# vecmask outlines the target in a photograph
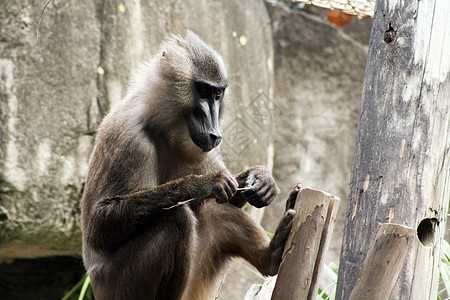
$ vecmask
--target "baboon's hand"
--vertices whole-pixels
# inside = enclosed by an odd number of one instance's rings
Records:
[[[285,244],[289,235],[292,225],[292,221],[295,215],[295,211],[291,209],[288,209],[281,220],[271,241],[269,249],[270,251],[270,258],[269,275],[273,276],[277,274],[279,267],[281,263],[285,247]]]
[[[260,208],[269,205],[273,200],[279,193],[279,189],[270,173],[266,169],[261,167],[257,167],[250,171],[246,179],[243,189],[245,189],[244,195],[247,199],[248,203],[258,208]]]
[[[293,189],[290,193],[286,202],[286,211],[290,209],[294,209],[299,191],[301,190],[301,183],[298,183]]]
[[[227,170],[214,174],[211,180],[211,193],[216,199],[217,203],[225,203],[229,201],[237,191],[238,183],[236,180],[228,170]]]

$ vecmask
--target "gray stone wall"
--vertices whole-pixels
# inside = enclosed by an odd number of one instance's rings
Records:
[[[35,32],[43,4],[32,1],[7,1],[1,22],[0,41],[1,134],[0,174],[0,260],[10,257],[48,256],[56,254],[79,253],[80,243],[79,216],[79,201],[97,126],[104,114],[123,97],[131,72],[154,53],[162,39],[170,33],[185,34],[186,29],[191,29],[216,48],[224,57],[232,80],[230,117],[225,122],[225,135],[229,137],[223,148],[231,169],[236,172],[248,165],[268,162],[268,152],[265,145],[269,144],[272,133],[270,119],[266,118],[266,103],[257,100],[273,93],[273,51],[269,19],[262,1],[168,1],[164,2],[142,1],[63,1],[55,0],[50,3],[43,16],[40,32],[42,52],[40,56]],[[253,121],[238,112],[247,111],[248,106],[263,114]],[[17,249],[16,243],[25,244]]]
[[[280,107],[281,113],[276,120],[274,175],[283,192],[281,197],[285,198],[290,189],[300,181],[304,187],[321,189],[337,196],[342,200],[332,242],[327,261],[338,263],[351,168],[352,159],[367,52],[368,36],[370,32],[371,19],[354,19],[347,27],[339,28],[329,24],[325,17],[325,10],[315,8],[304,10],[292,10],[283,5],[270,7],[272,21],[275,52],[275,103]],[[266,211],[263,221],[263,226],[270,227],[281,213],[284,204],[280,201],[274,204],[280,206]]]

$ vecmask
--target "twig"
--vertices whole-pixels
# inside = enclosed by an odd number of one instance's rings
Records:
[[[176,204],[169,207],[163,208],[163,210],[168,210],[178,206],[180,206],[190,202],[196,199],[199,199],[197,198],[193,198],[183,201],[179,202]],[[237,188],[237,191],[245,191],[250,189],[250,187],[244,187],[240,188]]]
[[[251,187],[244,187],[240,188],[237,188],[237,191],[245,191],[251,189]]]
[[[166,208],[163,208],[163,210],[168,210],[178,206],[180,206],[190,202],[196,199],[197,198],[190,198],[192,199],[187,199],[189,200],[179,202],[176,204]]]
[[[53,0],[49,0],[44,7],[40,15],[40,16],[38,24],[37,32],[37,37],[39,49],[40,55],[42,60],[44,60],[44,58],[42,54],[41,44],[40,39],[40,33],[39,35],[42,20],[44,12],[48,6],[52,1]]]

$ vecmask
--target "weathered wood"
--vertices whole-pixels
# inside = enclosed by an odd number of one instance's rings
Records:
[[[327,195],[329,202],[327,213],[327,217],[324,225],[320,242],[319,248],[316,259],[315,266],[308,295],[308,299],[315,299],[318,291],[319,278],[323,268],[324,260],[326,252],[328,249],[330,244],[333,231],[337,215],[340,202],[340,198],[332,195]]]
[[[272,296],[272,300],[297,299],[311,299],[315,298],[317,291],[317,281],[321,268],[324,253],[331,237],[332,228],[335,218],[340,199],[327,193],[321,191],[310,189],[302,189],[298,197],[295,207],[296,215],[293,221],[293,226],[287,242],[283,259]]]
[[[430,0],[416,1],[378,0],[371,36],[354,157],[351,185],[340,265],[336,299],[347,299],[355,284],[377,226],[381,223],[397,223],[419,229],[422,243],[415,243],[408,255],[397,284],[390,299],[436,299],[439,275],[440,246],[444,231],[450,193],[449,151],[450,147],[450,37],[450,1]]]
[[[246,293],[244,300],[266,300],[271,299],[271,298],[277,278],[277,276],[273,276],[271,277],[267,277],[264,282],[263,284],[253,284],[250,288]]]
[[[378,227],[377,234],[370,247],[362,268],[361,273],[351,294],[350,300],[356,300],[363,299],[368,300],[389,299],[399,274],[404,264],[405,259],[412,245],[416,239],[415,237],[416,233],[415,229],[397,224],[384,223]]]

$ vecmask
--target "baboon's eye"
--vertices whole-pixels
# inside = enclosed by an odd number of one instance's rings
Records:
[[[197,89],[199,94],[202,99],[207,99],[211,97],[211,91],[212,93],[211,87],[205,84],[199,84]]]
[[[224,90],[219,88],[215,89],[215,100],[221,100],[223,96],[224,92]]]
[[[213,99],[220,100],[224,93],[224,89],[212,86],[206,83],[201,82],[197,82],[196,85],[197,92],[201,99]]]

